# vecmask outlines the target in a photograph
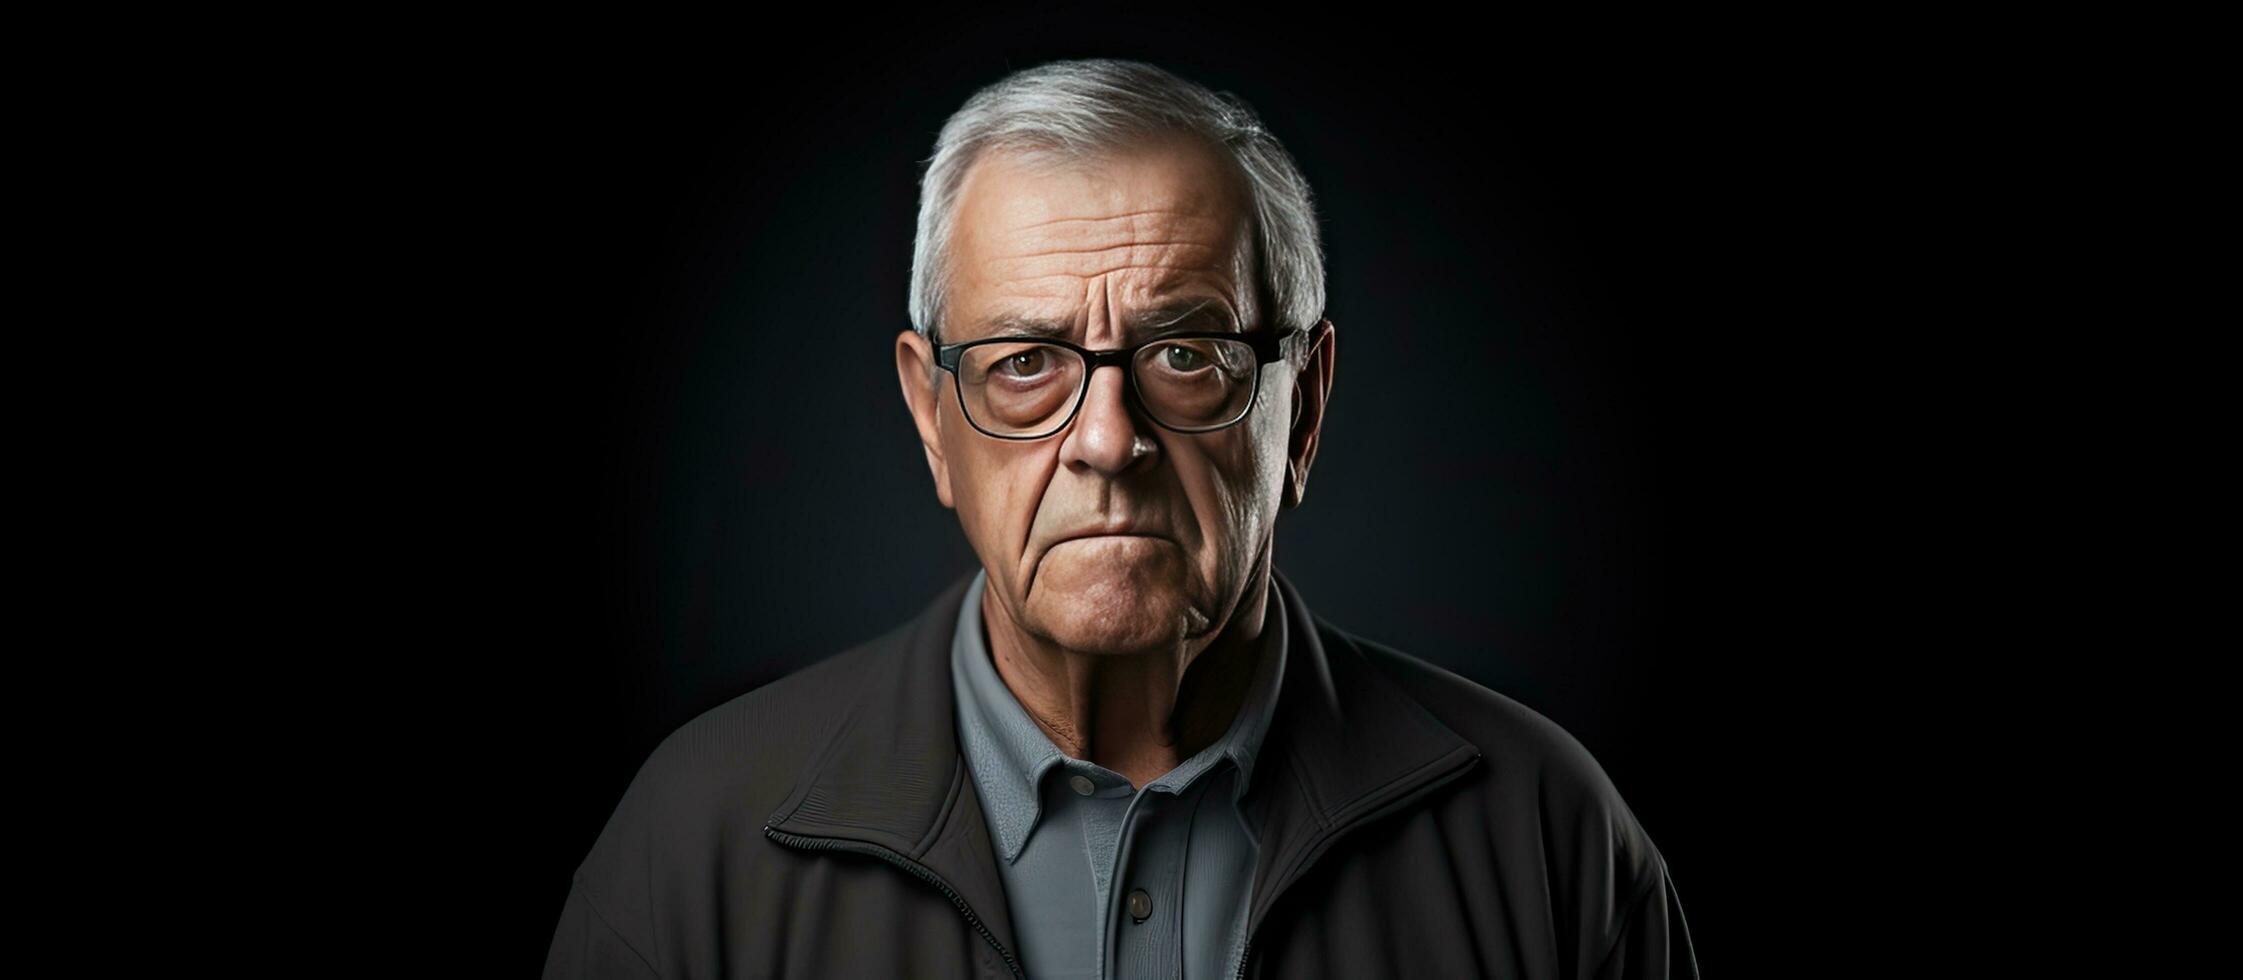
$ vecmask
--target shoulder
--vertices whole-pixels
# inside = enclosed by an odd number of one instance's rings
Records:
[[[679,726],[653,750],[642,769],[641,778],[678,790],[699,787],[728,791],[749,788],[762,781],[783,778],[790,787],[794,776],[809,763],[864,688],[861,679],[895,654],[893,633],[832,655],[723,702]]]
[[[652,869],[712,867],[704,859],[745,834],[760,837],[762,822],[782,804],[862,690],[861,678],[897,655],[898,630],[823,659],[717,705],[676,728],[655,747],[640,766],[577,872],[578,883],[594,893],[611,889],[629,894],[647,884],[640,878]]]
[[[719,704],[679,726],[653,749],[626,792],[625,804],[638,803],[674,829],[692,821],[733,814],[758,823],[785,799],[803,770],[810,766],[863,690],[862,679],[872,672],[886,672],[886,662],[898,655],[896,631],[832,655]]]
[[[670,732],[644,760],[573,876],[570,903],[585,910],[572,918],[566,913],[554,949],[595,948],[609,935],[646,963],[668,962],[664,954],[692,945],[678,931],[705,928],[737,866],[725,861],[756,852],[737,843],[760,838],[763,821],[781,804],[862,688],[854,680],[894,655],[896,631],[828,657],[711,708]]]
[[[1616,887],[1629,890],[1648,887],[1664,870],[1658,852],[1604,769],[1578,739],[1554,721],[1514,699],[1421,658],[1318,621],[1318,633],[1330,656],[1359,657],[1446,727],[1475,746],[1483,756],[1477,771],[1460,783],[1462,802],[1488,823],[1490,831],[1575,864],[1574,876],[1593,879],[1609,874]]]
[[[1415,656],[1317,621],[1317,632],[1336,677],[1385,679],[1441,726],[1479,749],[1478,765],[1412,809],[1395,814],[1383,833],[1353,838],[1372,864],[1442,868],[1433,879],[1394,878],[1396,889],[1438,889],[1443,882],[1464,882],[1455,905],[1471,909],[1461,914],[1494,934],[1520,927],[1550,941],[1549,956],[1583,978],[1697,976],[1691,940],[1665,861],[1600,764],[1571,732],[1512,698]],[[1502,897],[1492,902],[1474,901],[1491,893]]]
[[[1475,745],[1490,762],[1540,771],[1552,771],[1572,779],[1583,791],[1609,791],[1610,784],[1601,768],[1579,740],[1553,721],[1516,700],[1433,663],[1374,640],[1341,630],[1319,620],[1319,633],[1328,651],[1344,651],[1361,659],[1399,687],[1440,722]]]

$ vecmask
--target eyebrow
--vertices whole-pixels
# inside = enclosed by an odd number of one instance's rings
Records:
[[[1136,311],[1123,318],[1126,332],[1139,338],[1187,329],[1236,330],[1229,313],[1212,298],[1164,304]],[[1076,330],[1073,320],[1058,320],[1011,314],[1000,314],[982,319],[982,325],[993,331],[989,336],[1029,336],[1070,339]]]

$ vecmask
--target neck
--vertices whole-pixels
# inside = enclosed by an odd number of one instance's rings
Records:
[[[1069,650],[1020,628],[991,590],[980,601],[986,638],[999,677],[1057,747],[1067,754],[1117,772],[1141,788],[1222,737],[1245,700],[1257,661],[1268,608],[1269,560],[1267,551],[1233,604],[1228,621],[1211,636],[1185,640],[1173,647],[1123,654],[1090,654]]]

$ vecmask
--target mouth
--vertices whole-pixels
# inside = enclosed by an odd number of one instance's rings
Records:
[[[1080,568],[1087,564],[1112,570],[1115,563],[1141,568],[1149,568],[1151,563],[1176,560],[1181,554],[1181,546],[1167,535],[1147,530],[1131,529],[1113,530],[1093,529],[1074,533],[1049,542],[1035,554],[1028,587],[1032,589],[1040,582],[1047,560],[1057,559],[1058,564]]]
[[[1122,536],[1167,537],[1162,528],[1154,524],[1140,522],[1116,517],[1093,523],[1085,523],[1059,536],[1062,540],[1083,537]]]
[[[1167,535],[1146,531],[1093,531],[1071,535],[1061,539],[1054,544],[1067,542],[1116,538],[1142,538],[1160,540],[1167,540]]]
[[[1117,524],[1113,525],[1086,527],[1067,533],[1052,541],[1048,547],[1053,548],[1072,542],[1089,543],[1104,542],[1114,546],[1121,546],[1130,541],[1144,542],[1159,541],[1174,543],[1173,538],[1164,531],[1150,526]]]

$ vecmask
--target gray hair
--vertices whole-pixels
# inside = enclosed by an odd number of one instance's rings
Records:
[[[1097,59],[1055,62],[1018,71],[974,94],[942,127],[922,181],[909,300],[911,324],[922,335],[934,341],[951,280],[948,249],[966,171],[985,149],[1006,149],[1080,159],[1122,147],[1135,138],[1174,132],[1196,134],[1226,149],[1245,176],[1252,202],[1254,265],[1263,303],[1276,314],[1276,327],[1310,327],[1322,317],[1325,299],[1323,258],[1308,184],[1280,143],[1263,126],[1252,108],[1234,94],[1214,92],[1146,62]]]

